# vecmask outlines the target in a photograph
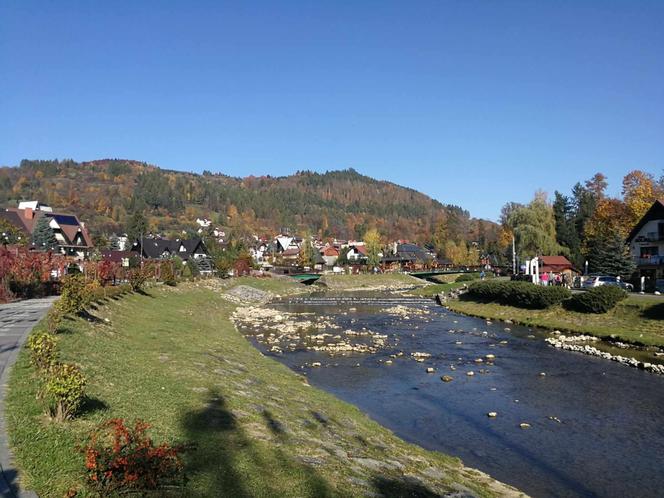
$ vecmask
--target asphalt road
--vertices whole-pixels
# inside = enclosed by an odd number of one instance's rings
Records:
[[[0,305],[0,410],[3,414],[0,418],[0,464],[2,471],[0,478],[0,497],[35,497],[34,493],[20,491],[18,484],[18,473],[13,464],[9,450],[4,418],[4,397],[10,369],[27,336],[35,325],[42,319],[56,298],[49,298],[28,300],[14,303]]]

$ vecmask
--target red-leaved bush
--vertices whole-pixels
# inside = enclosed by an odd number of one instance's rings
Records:
[[[136,420],[133,427],[126,426],[124,419],[115,418],[103,423],[92,433],[86,446],[80,449],[84,454],[88,480],[91,487],[105,497],[108,493],[162,489],[173,486],[184,486],[185,479],[181,454],[184,450],[184,446],[172,446],[166,443],[156,446],[147,434],[148,424],[140,420]]]

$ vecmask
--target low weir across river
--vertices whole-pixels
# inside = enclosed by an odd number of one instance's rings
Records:
[[[544,343],[545,332],[457,315],[427,299],[393,296],[349,295],[300,297],[272,304],[278,309],[292,313],[313,313],[331,320],[342,330],[370,330],[387,336],[386,346],[373,354],[330,355],[300,347],[274,354],[256,341],[257,347],[295,370],[308,376],[311,383],[352,403],[408,441],[462,458],[465,464],[477,468],[536,497],[662,497],[664,479],[664,376],[659,376],[593,357],[557,350]],[[398,306],[427,313],[393,314],[386,310]],[[432,355],[422,362],[415,360],[414,351]],[[496,356],[491,362],[477,361],[487,355]],[[452,382],[441,382],[442,374],[453,378]],[[496,418],[487,417],[488,412],[497,412]],[[435,368],[435,374],[426,373],[426,368]],[[246,330],[247,337],[258,332]]]

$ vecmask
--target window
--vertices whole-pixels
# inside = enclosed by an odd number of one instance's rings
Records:
[[[659,255],[659,250],[658,246],[644,246],[640,248],[640,257],[643,258],[650,258],[651,256],[655,256]]]

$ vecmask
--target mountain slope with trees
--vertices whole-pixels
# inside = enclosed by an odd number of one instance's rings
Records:
[[[443,204],[415,190],[365,176],[352,169],[320,173],[304,171],[285,177],[270,176],[237,178],[206,171],[200,174],[166,170],[137,161],[107,159],[80,163],[70,160],[22,160],[19,167],[0,167],[0,205],[13,206],[18,200],[39,199],[56,208],[70,210],[86,221],[95,236],[125,231],[131,217],[140,212],[147,217],[150,230],[166,234],[180,233],[197,228],[196,217],[207,218],[240,238],[251,234],[268,235],[284,228],[301,233],[305,231],[322,237],[359,238],[370,229],[375,227],[386,240],[405,239],[421,243],[432,243],[443,252],[445,243],[451,241],[463,245],[476,241],[481,249],[485,249],[497,240],[498,226],[491,222],[472,218],[467,211],[457,206]]]

